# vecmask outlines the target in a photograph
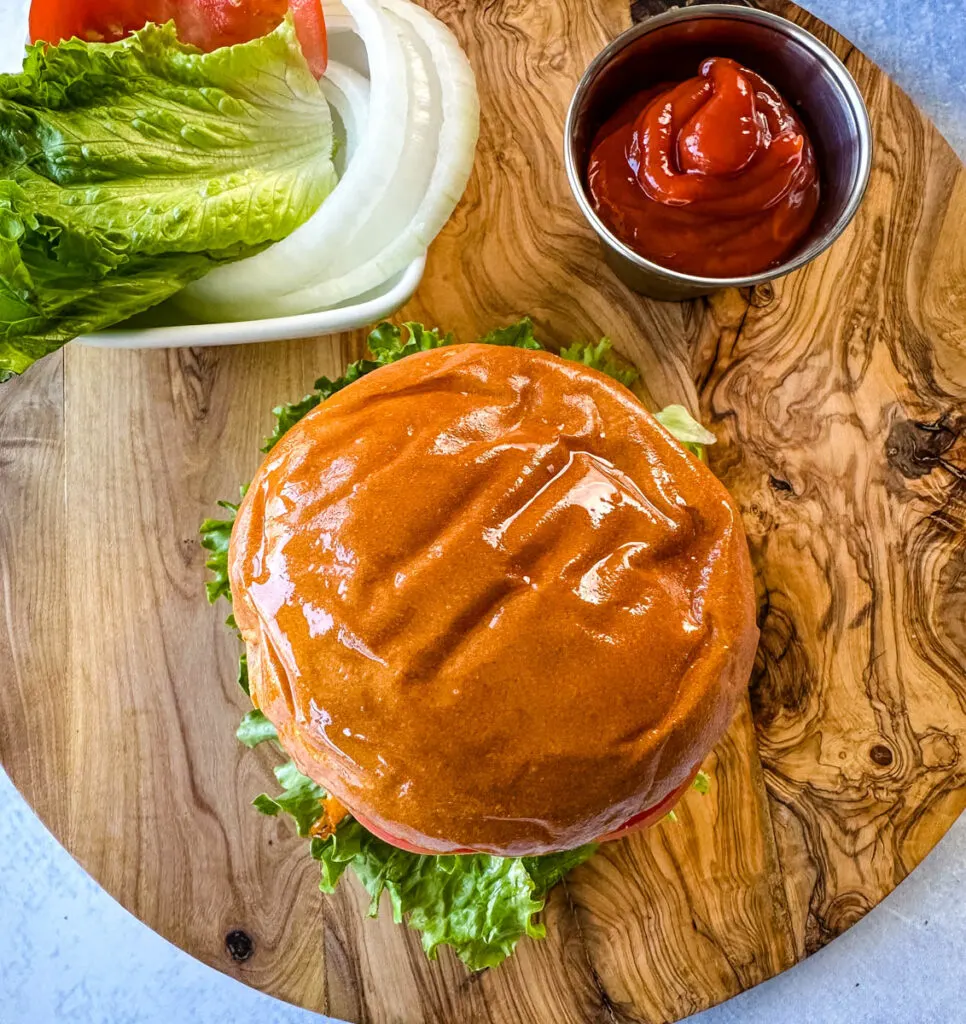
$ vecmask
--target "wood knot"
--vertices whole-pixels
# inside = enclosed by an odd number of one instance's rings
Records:
[[[893,753],[888,747],[880,743],[872,746],[869,752],[869,756],[873,763],[881,767],[887,767],[893,763],[894,757]]]
[[[206,421],[210,412],[219,356],[207,349],[177,348],[169,356],[169,368],[176,400],[184,411],[189,422],[196,423]]]
[[[957,764],[960,758],[958,743],[954,736],[937,729],[930,729],[919,740],[922,763],[927,769],[948,769]]]
[[[775,297],[775,291],[773,283],[765,281],[755,286],[752,290],[750,298],[750,306],[759,309],[766,307],[774,301]]]
[[[945,415],[931,423],[896,418],[891,427],[886,442],[885,452],[889,465],[910,479],[918,479],[930,473],[936,467],[944,464],[943,456],[956,442],[962,424],[953,422],[952,417]]]
[[[852,891],[841,893],[833,899],[824,913],[822,923],[823,928],[831,939],[843,933],[872,909],[872,905],[867,897],[859,892]]]
[[[758,624],[761,631],[760,643],[750,690],[753,711],[757,722],[765,728],[783,714],[803,715],[808,704],[809,694],[815,691],[816,683],[805,645],[801,642],[793,616],[779,605],[786,599],[779,592],[768,592],[758,614]]]
[[[248,933],[240,929],[236,929],[227,933],[225,937],[225,946],[232,960],[236,962],[244,962],[250,959],[254,952],[254,941]]]
[[[794,492],[792,484],[788,481],[770,474],[768,482],[770,487],[777,492]]]

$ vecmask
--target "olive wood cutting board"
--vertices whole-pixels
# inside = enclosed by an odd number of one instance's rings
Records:
[[[430,964],[407,929],[363,918],[368,898],[348,875],[335,898],[317,893],[318,867],[288,822],[261,817],[249,801],[272,783],[273,751],[246,751],[233,737],[246,702],[235,682],[236,642],[221,625],[227,609],[206,606],[197,524],[255,471],[273,404],[302,396],[319,374],[334,375],[362,350],[365,335],[234,348],[133,352],[68,347],[0,390],[0,761],[49,828],[104,888],[152,928],[206,963],[286,1000],[354,1022],[557,1024],[675,1021],[776,975],[842,933],[885,897],[933,847],[966,803],[966,174],[953,152],[903,92],[847,41],[790,3],[766,4],[816,33],[842,57],[868,101],[876,142],[869,194],[844,237],[809,267],[770,285],[681,304],[649,302],[627,291],[609,272],[568,191],[562,159],[564,108],[585,65],[631,19],[626,0],[430,0],[429,6],[458,33],[477,73],[484,114],[476,168],[465,199],[431,252],[426,278],[404,315],[473,337],[491,326],[529,313],[550,342],[607,335],[638,364],[654,403],[685,402],[719,435],[710,463],[741,504],[756,573],[762,636],[748,701],[707,763],[713,791],[684,798],[677,821],[606,847],[551,894],[546,942],[522,941],[513,960],[473,976],[447,951]],[[666,4],[646,0],[633,13],[646,17]]]

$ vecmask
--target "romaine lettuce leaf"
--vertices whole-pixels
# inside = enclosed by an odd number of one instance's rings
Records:
[[[79,236],[64,224],[48,218],[16,182],[0,179],[0,382],[27,369],[33,362],[82,333],[120,320],[164,300],[177,288],[207,272],[226,254],[198,253],[132,254],[122,257],[100,245],[97,238]]]
[[[156,304],[218,264],[248,256],[288,234],[310,216],[335,185],[330,109],[303,57],[289,18],[267,37],[205,54],[178,41],[173,25],[150,25],[117,43],[89,43],[74,39],[55,46],[29,46],[21,73],[0,76],[0,379],[22,371],[35,359],[80,333],[102,328]]]

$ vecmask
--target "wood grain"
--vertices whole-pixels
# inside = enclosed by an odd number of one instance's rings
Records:
[[[65,764],[71,707],[62,697],[67,676],[68,634],[63,627],[67,614],[64,481],[64,358],[58,353],[37,366],[31,377],[11,381],[0,398],[0,682],[0,760],[11,778],[49,828],[62,837],[68,826],[68,789],[51,769]]]
[[[758,579],[762,641],[748,703],[710,759],[712,795],[688,794],[674,823],[606,848],[553,893],[547,912],[548,940],[524,943],[505,967],[470,976],[448,952],[430,965],[413,936],[388,919],[364,920],[366,898],[352,881],[329,899],[316,893],[317,867],[285,823],[257,816],[248,801],[272,783],[270,752],[243,750],[232,737],[245,702],[234,682],[235,643],[204,600],[197,523],[254,471],[271,409],[362,352],[364,336],[198,351],[127,353],[69,347],[0,393],[0,760],[60,840],[115,897],[155,929],[204,961],[276,996],[359,1023],[638,1024],[677,1020],[777,974],[843,931],[883,898],[935,844],[966,802],[966,176],[952,152],[901,91],[847,42],[791,4],[768,3],[822,37],[845,59],[871,107],[877,151],[868,196],[846,236],[807,269],[749,293],[730,291],[687,304],[649,302],[627,292],[606,269],[567,189],[561,158],[564,110],[583,67],[629,21],[627,0],[427,4],[458,33],[476,70],[484,113],[478,160],[465,200],[432,250],[425,283],[403,315],[453,328],[464,338],[528,312],[550,342],[608,334],[641,368],[650,401],[690,403],[721,438],[711,462],[742,506]],[[639,14],[667,6],[646,0]]]
[[[752,695],[780,855],[793,911],[801,956],[848,928],[878,902],[916,865],[966,803],[966,620],[963,615],[966,488],[954,451],[966,425],[966,318],[961,315],[966,271],[962,167],[904,94],[843,41],[809,18],[800,19],[845,58],[871,109],[876,146],[873,186],[846,237],[810,268],[752,296],[725,348],[711,316],[703,366],[702,409],[726,438],[724,479],[749,511],[750,537],[763,592],[762,643]]]

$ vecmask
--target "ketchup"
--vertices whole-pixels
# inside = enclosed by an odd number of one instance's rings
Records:
[[[814,150],[800,120],[778,92],[760,76],[730,59],[712,56],[701,64],[698,76],[677,84],[659,84],[632,97],[599,130],[592,147],[587,180],[595,209],[606,225],[628,246],[647,259],[674,270],[705,277],[728,277],[756,274],[780,263],[807,231],[815,215],[820,193]]]

